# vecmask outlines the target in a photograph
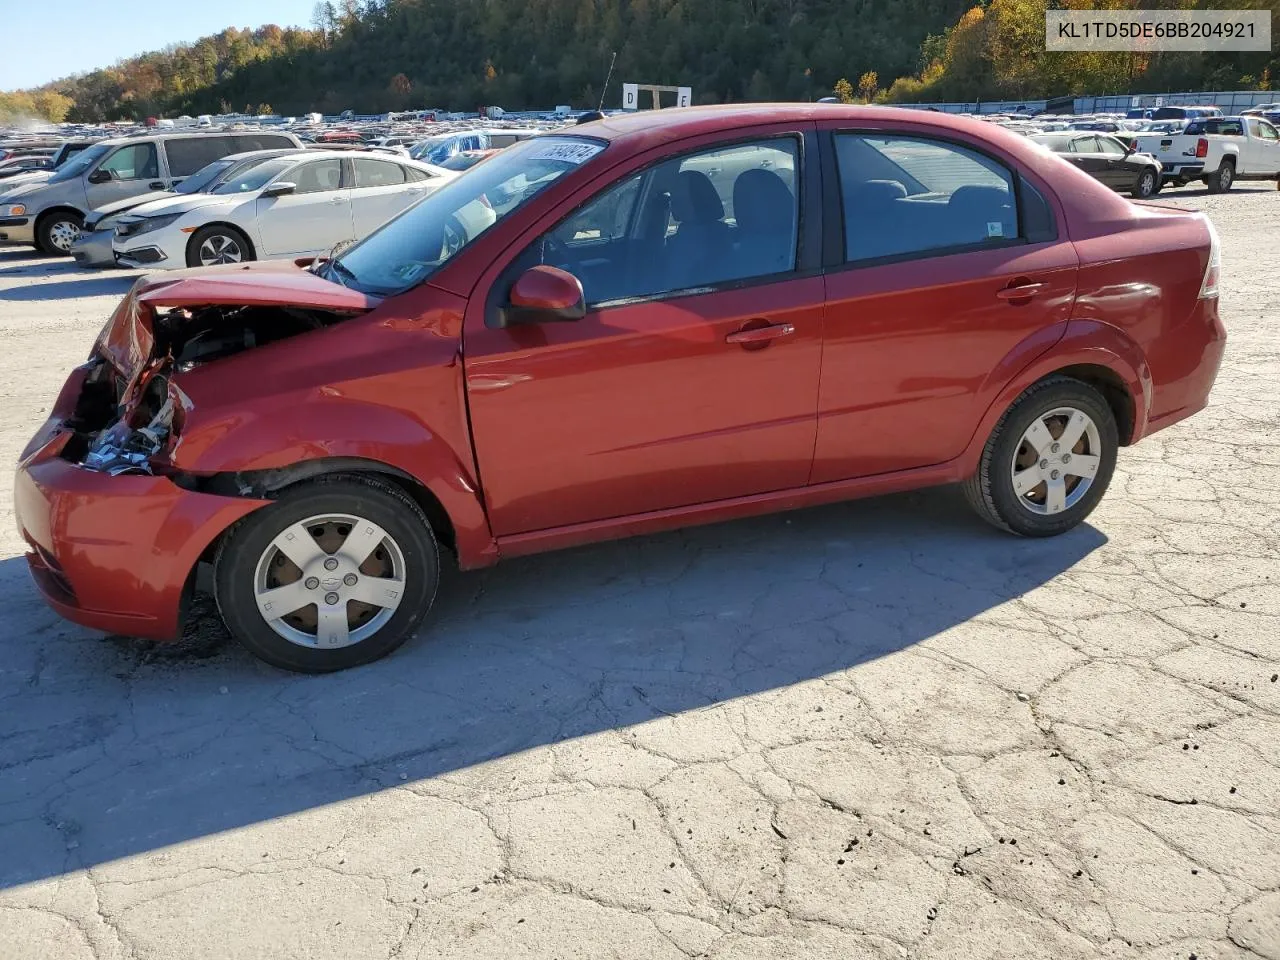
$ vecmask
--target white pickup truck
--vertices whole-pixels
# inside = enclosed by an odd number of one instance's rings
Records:
[[[1181,134],[1138,134],[1133,139],[1136,151],[1153,155],[1162,163],[1163,183],[1182,186],[1193,180],[1203,180],[1212,194],[1228,191],[1236,180],[1265,180],[1280,179],[1280,131],[1271,123],[1259,117],[1214,117],[1190,121]]]

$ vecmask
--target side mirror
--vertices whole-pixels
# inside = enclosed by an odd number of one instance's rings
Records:
[[[531,268],[521,275],[511,289],[510,305],[499,312],[499,327],[525,323],[576,321],[582,319],[586,312],[584,292],[581,282],[569,272],[547,265],[539,265]]]
[[[90,174],[87,179],[89,183],[96,184],[100,184],[108,182],[112,180],[112,175],[108,170],[102,169],[97,169]]]
[[[261,196],[265,198],[282,196],[292,194],[296,191],[297,186],[294,182],[280,181],[268,185],[262,191]]]

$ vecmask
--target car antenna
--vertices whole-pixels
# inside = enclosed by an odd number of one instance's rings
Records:
[[[617,51],[613,51],[610,65],[602,91],[597,111],[602,112],[608,87],[616,61]]]

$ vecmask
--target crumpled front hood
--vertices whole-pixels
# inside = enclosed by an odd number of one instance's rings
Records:
[[[187,195],[168,193],[159,193],[146,198],[129,211],[129,216],[137,216],[144,217],[183,213],[209,206],[227,203],[237,198],[205,194],[193,194]]]
[[[215,306],[286,306],[358,314],[372,310],[381,300],[318,277],[290,261],[266,261],[186,270],[141,277],[115,310],[94,343],[94,354],[104,357],[128,382],[123,396],[128,397],[148,364],[164,359],[155,356],[154,320],[157,308]]]

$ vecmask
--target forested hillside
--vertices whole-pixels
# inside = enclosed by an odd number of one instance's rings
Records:
[[[67,119],[85,121],[244,110],[297,114],[312,110],[372,112],[429,106],[468,111],[487,103],[514,109],[569,103],[582,109],[598,101],[613,50],[619,55],[605,105],[618,105],[621,81],[688,85],[699,102],[816,99],[838,89],[842,96],[899,100],[945,100],[1196,89],[1269,88],[1273,74],[1280,81],[1275,52],[1256,54],[1046,54],[1042,46],[1046,4],[1118,8],[1154,5],[1148,0],[863,0],[345,0],[318,4],[313,29],[234,29],[15,95],[47,114],[67,110]],[[1280,0],[1233,0],[1231,7],[1266,7],[1280,15]],[[1206,0],[1162,0],[1163,7],[1221,7]]]

